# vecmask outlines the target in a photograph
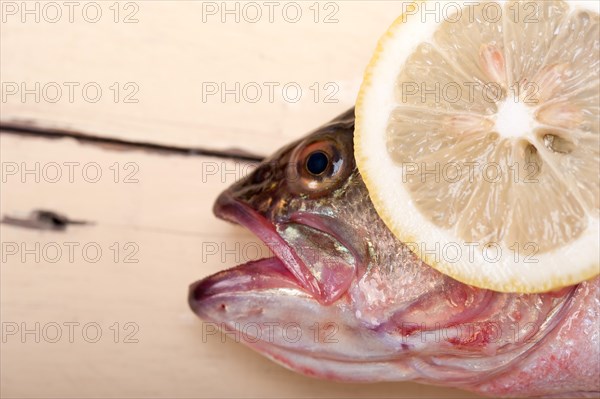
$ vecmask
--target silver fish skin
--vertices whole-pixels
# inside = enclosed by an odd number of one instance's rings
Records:
[[[420,261],[405,244],[396,239],[377,215],[354,161],[353,151],[354,111],[350,110],[301,139],[283,148],[261,163],[252,173],[223,192],[215,203],[214,212],[218,217],[246,227],[263,240],[275,256],[243,264],[208,277],[189,286],[189,305],[199,317],[224,329],[239,331],[240,341],[285,367],[313,377],[352,382],[409,381],[459,388],[495,397],[547,396],[597,397],[600,393],[600,284],[597,278],[553,292],[538,294],[507,294],[471,287],[442,274]]]

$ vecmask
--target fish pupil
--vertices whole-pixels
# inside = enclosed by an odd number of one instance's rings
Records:
[[[308,156],[306,163],[306,168],[308,172],[314,175],[319,175],[323,173],[327,168],[329,162],[329,158],[324,152],[320,151],[315,151]]]

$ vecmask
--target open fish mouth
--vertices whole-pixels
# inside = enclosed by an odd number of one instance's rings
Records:
[[[347,280],[349,285],[356,275],[355,267],[360,256],[354,257],[355,250],[351,241],[346,247],[343,243],[344,232],[337,233],[329,220],[298,212],[280,222],[273,223],[243,202],[236,199],[226,190],[215,203],[214,213],[220,218],[246,227],[264,242],[275,256],[251,261],[211,275],[191,285],[188,300],[193,311],[206,322],[285,367],[310,376],[339,380],[369,381],[378,378],[393,380],[410,378],[408,369],[400,367],[387,370],[386,363],[394,356],[386,342],[377,339],[379,332],[373,329],[356,334],[360,327],[346,297],[342,297]],[[294,244],[305,242],[304,237],[315,240],[331,253],[329,257],[315,259]],[[374,372],[365,373],[365,368]]]
[[[244,226],[256,235],[271,251],[275,255],[274,259],[270,259],[270,263],[279,263],[285,266],[297,280],[300,286],[317,298],[321,296],[321,290],[315,277],[310,270],[298,255],[276,230],[276,226],[245,203],[237,200],[226,190],[218,199],[214,207],[214,212],[216,216],[225,220]]]
[[[266,244],[275,256],[248,262],[209,276],[191,285],[188,299],[190,307],[202,319],[228,334],[235,334],[245,344],[286,367],[308,375],[347,381],[349,375],[355,375],[357,380],[363,380],[361,372],[365,361],[383,373],[383,362],[389,358],[389,349],[380,345],[374,330],[355,337],[351,334],[356,321],[345,299],[337,300],[346,291],[333,289],[335,282],[348,280],[348,285],[355,275],[353,252],[337,239],[327,220],[321,221],[306,214],[298,213],[281,222],[273,223],[243,202],[236,199],[226,190],[215,203],[214,213],[220,218],[246,227]],[[335,252],[325,260],[312,258],[293,244],[300,234],[316,240],[327,248],[334,245],[339,253]],[[370,345],[365,345],[362,340],[371,334]],[[334,301],[329,307],[322,305]],[[350,350],[347,346],[348,342],[352,344]],[[357,356],[362,362],[354,361]]]
[[[226,298],[232,294],[249,292],[258,290],[265,291],[271,289],[290,289],[300,292],[305,292],[307,296],[316,295],[320,293],[318,285],[299,258],[278,234],[273,224],[246,204],[235,199],[229,192],[225,191],[218,199],[214,206],[214,212],[217,217],[245,227],[251,231],[266,244],[275,256],[251,261],[217,273],[194,283],[190,286],[188,301],[192,310],[202,318],[210,320],[216,318],[212,314],[214,306],[213,301],[221,297]],[[222,310],[226,310],[227,304],[225,299],[220,306]]]
[[[299,212],[294,213],[284,221],[273,223],[247,204],[235,198],[229,191],[224,191],[215,203],[214,212],[217,217],[246,227],[265,243],[274,256],[237,266],[241,271],[243,267],[247,272],[263,266],[269,270],[285,268],[295,280],[295,288],[308,294],[322,304],[331,304],[345,293],[356,276],[358,267],[365,262],[362,252],[358,248],[358,244],[351,242],[332,219],[325,216]],[[288,286],[290,281],[285,281],[283,285]]]

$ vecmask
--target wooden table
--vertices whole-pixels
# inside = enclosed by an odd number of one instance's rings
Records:
[[[0,152],[2,163],[1,214],[2,218],[1,314],[2,318],[1,389],[2,397],[179,397],[474,397],[461,391],[409,383],[345,384],[315,380],[288,371],[237,343],[216,336],[202,337],[201,323],[186,305],[187,287],[191,282],[245,260],[243,250],[234,255],[210,255],[206,245],[226,249],[249,245],[267,250],[251,233],[213,218],[211,206],[219,192],[250,170],[247,163],[226,157],[241,152],[263,156],[352,106],[366,65],[379,36],[401,10],[400,2],[276,2],[271,16],[265,3],[229,3],[188,1],[76,2],[71,10],[64,3],[26,2],[2,1],[1,51],[0,64],[2,87]],[[65,230],[42,228],[50,225],[29,220],[33,210],[48,210],[88,224],[67,225]]]

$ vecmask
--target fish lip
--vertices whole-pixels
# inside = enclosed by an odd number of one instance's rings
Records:
[[[264,242],[271,251],[292,274],[298,281],[300,286],[318,300],[322,301],[323,297],[323,293],[319,284],[316,278],[290,245],[280,236],[276,229],[275,225],[248,205],[243,202],[236,199],[229,190],[222,193],[218,198],[214,205],[213,212],[219,218],[244,226]]]
[[[210,315],[211,308],[210,304],[211,300],[217,300],[222,297],[254,290],[285,289],[290,289],[300,293],[305,291],[299,285],[297,280],[283,263],[277,257],[270,257],[248,262],[222,271],[195,282],[189,286],[188,303],[193,312],[204,319],[214,319]]]

